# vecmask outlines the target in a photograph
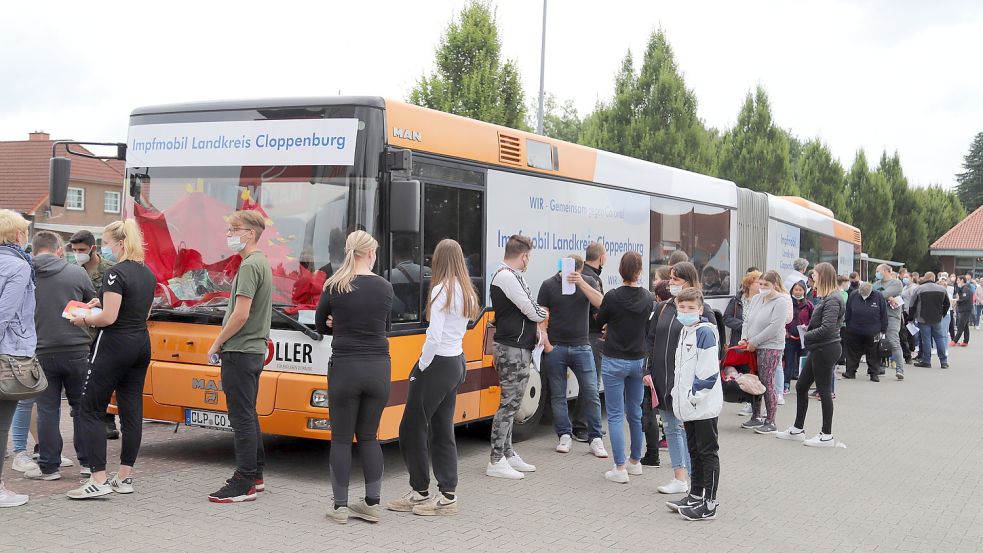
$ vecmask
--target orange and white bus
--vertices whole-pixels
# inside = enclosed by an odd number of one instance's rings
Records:
[[[125,216],[136,218],[145,234],[148,265],[157,276],[157,293],[150,325],[153,353],[144,392],[146,418],[228,430],[219,370],[207,363],[206,353],[218,332],[239,258],[226,249],[224,216],[237,209],[258,209],[269,221],[260,245],[273,266],[275,316],[266,368],[262,376],[257,408],[263,432],[319,439],[331,438],[331,420],[325,379],[332,340],[313,331],[313,314],[324,280],[341,262],[346,235],[356,228],[371,232],[381,244],[376,271],[393,283],[395,298],[391,320],[392,392],[380,426],[380,440],[396,439],[408,389],[408,376],[421,351],[427,324],[423,316],[433,250],[441,238],[452,237],[462,245],[475,286],[487,296],[488,277],[501,259],[508,235],[519,233],[532,237],[536,248],[526,278],[534,294],[565,254],[582,253],[590,242],[604,242],[608,253],[605,289],[620,285],[615,268],[624,252],[637,251],[650,262],[650,276],[677,248],[687,252],[700,271],[711,305],[721,310],[748,266],[788,269],[796,257],[833,262],[842,274],[854,270],[860,250],[860,231],[839,221],[827,209],[798,198],[779,198],[742,189],[727,181],[373,96],[195,103],[141,108],[132,111],[126,149]],[[455,422],[468,423],[492,417],[499,404],[498,380],[484,342],[493,313],[486,309],[463,339],[468,373],[459,392]],[[548,402],[545,381],[533,373],[517,420],[516,435],[521,438],[537,423]],[[52,203],[64,197],[64,158],[52,161]],[[576,396],[574,378],[567,395]]]

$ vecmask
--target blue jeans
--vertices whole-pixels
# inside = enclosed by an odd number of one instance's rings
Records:
[[[643,439],[641,403],[643,399],[644,387],[642,380],[645,359],[629,360],[602,356],[602,377],[605,389],[609,436],[615,465],[625,465],[625,447],[624,426],[627,410],[627,417],[630,435],[630,455],[633,460],[639,460],[642,456]]]
[[[551,403],[555,430],[558,436],[572,435],[572,424],[569,416],[567,394],[567,367],[573,372],[577,380],[580,391],[578,398],[578,408],[586,420],[589,439],[602,438],[601,414],[597,377],[591,345],[571,346],[559,345],[554,347],[553,351],[543,357],[546,375],[549,380]]]
[[[920,359],[923,363],[931,363],[931,357],[932,343],[934,342],[940,362],[947,363],[948,331],[948,323],[946,319],[942,319],[944,320],[934,324],[919,323]]]
[[[13,453],[15,454],[27,450],[27,445],[28,435],[30,428],[31,417],[36,398],[18,401],[18,403],[11,426],[11,434],[13,445]]]
[[[689,471],[691,464],[686,433],[683,425],[683,421],[677,418],[671,409],[663,409],[659,408],[659,414],[662,419],[671,462],[673,469],[684,468]]]
[[[983,315],[983,304],[979,305],[976,305],[974,310],[975,314],[975,326],[980,326],[981,320],[981,315]]]

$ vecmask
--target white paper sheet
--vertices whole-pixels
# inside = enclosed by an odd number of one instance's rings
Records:
[[[916,336],[919,332],[919,328],[918,327],[915,323],[911,322],[909,322],[906,326],[907,329],[912,336]]]
[[[805,350],[806,344],[805,335],[808,329],[808,325],[796,325],[799,332],[801,347]]]
[[[575,262],[572,258],[566,257],[561,259],[561,275],[562,295],[573,295],[576,290],[576,285],[568,281],[568,277],[575,269]]]

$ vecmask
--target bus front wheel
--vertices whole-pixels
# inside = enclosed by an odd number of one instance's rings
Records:
[[[531,368],[529,372],[529,380],[518,410],[514,419],[512,435],[515,442],[526,440],[532,437],[540,423],[548,404],[548,391],[545,380],[539,371]]]

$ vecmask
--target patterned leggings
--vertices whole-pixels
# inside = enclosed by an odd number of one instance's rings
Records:
[[[774,349],[757,349],[756,353],[758,377],[767,389],[763,395],[766,407],[767,416],[765,420],[766,423],[774,424],[777,411],[777,392],[775,388],[775,372],[783,357],[784,350]],[[752,405],[752,418],[759,418],[762,396],[755,396]]]

